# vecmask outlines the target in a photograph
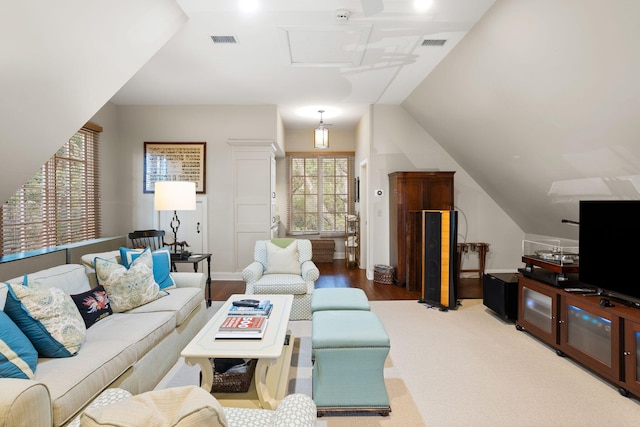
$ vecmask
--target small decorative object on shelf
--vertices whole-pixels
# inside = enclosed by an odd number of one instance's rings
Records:
[[[353,215],[347,215],[345,219],[345,262],[347,267],[359,265],[359,218],[357,214]]]

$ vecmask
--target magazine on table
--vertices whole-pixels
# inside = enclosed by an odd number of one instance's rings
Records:
[[[268,317],[272,309],[273,305],[269,300],[260,300],[255,307],[249,306],[241,306],[232,304],[229,308],[228,314],[235,316],[258,315]]]
[[[249,319],[261,319],[262,323],[260,328],[254,328],[250,329],[246,328],[238,327],[234,329],[220,329],[216,332],[215,339],[261,339],[264,335],[266,331],[268,320],[266,317],[256,316]],[[246,319],[245,317],[235,316],[228,316],[224,323],[230,318],[235,319]]]
[[[227,316],[219,328],[219,331],[249,332],[259,332],[263,330],[266,324],[267,318],[260,316]]]

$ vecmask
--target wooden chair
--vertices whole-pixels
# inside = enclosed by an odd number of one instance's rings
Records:
[[[152,251],[161,248],[165,246],[164,242],[165,230],[138,230],[128,234],[128,238],[129,238],[131,242],[132,248],[143,248],[150,247]]]

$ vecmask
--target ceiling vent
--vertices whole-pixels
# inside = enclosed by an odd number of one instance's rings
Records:
[[[443,46],[446,42],[448,40],[440,39],[424,39],[421,45],[424,46]]]
[[[233,36],[211,36],[211,38],[215,44],[236,44],[237,42],[236,38]]]

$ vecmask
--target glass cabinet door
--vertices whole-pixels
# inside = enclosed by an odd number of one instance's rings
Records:
[[[633,321],[625,320],[625,335],[624,358],[623,358],[625,365],[625,388],[637,396],[640,395],[640,323]]]
[[[596,304],[597,300],[590,300],[586,302],[581,297],[567,296],[563,297],[561,321],[561,351],[585,364],[590,368],[615,381],[620,380],[619,376],[620,340],[620,319],[610,311],[605,311]]]
[[[558,326],[557,319],[559,295],[552,289],[538,285],[536,282],[525,277],[519,277],[518,319],[516,325],[518,329],[523,329],[527,330],[540,339],[555,347],[559,344],[558,339]]]

